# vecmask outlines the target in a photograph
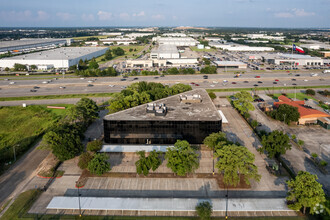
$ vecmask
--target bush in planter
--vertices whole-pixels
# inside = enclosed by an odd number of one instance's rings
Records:
[[[87,151],[97,152],[101,150],[102,146],[102,141],[100,140],[93,140],[95,141],[88,142],[87,147]]]
[[[311,154],[311,155],[314,159],[318,157],[318,154],[314,153]]]
[[[208,201],[204,201],[204,202],[199,203],[195,208],[198,216],[203,220],[206,219],[210,219],[210,217],[212,213],[212,206]]]
[[[81,154],[79,158],[78,166],[82,169],[86,169],[88,167],[88,163],[93,159],[93,157],[89,152],[85,152]]]
[[[320,162],[320,166],[324,167],[327,166],[328,163],[326,161],[322,160]]]
[[[254,130],[258,125],[258,122],[256,120],[252,120],[251,122],[251,126],[253,127]]]
[[[298,143],[296,143],[300,146],[301,146],[305,143],[304,142],[303,140],[298,140]]]

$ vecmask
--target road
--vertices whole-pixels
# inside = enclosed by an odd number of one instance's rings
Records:
[[[0,176],[0,207],[10,198],[14,198],[20,194],[37,174],[36,170],[39,164],[46,158],[49,153],[49,150],[42,150],[36,149],[38,144],[26,153],[8,170],[4,174]]]
[[[39,95],[59,95],[66,94],[89,93],[105,93],[118,92],[132,83],[141,81],[156,82],[162,83],[168,85],[173,85],[177,83],[181,83],[188,84],[192,82],[197,83],[198,86],[192,85],[193,88],[217,89],[218,88],[224,89],[229,88],[234,88],[273,87],[294,86],[294,84],[298,86],[307,86],[330,85],[330,75],[326,75],[324,74],[316,77],[312,77],[307,73],[301,73],[300,76],[293,76],[286,73],[266,74],[258,74],[259,78],[255,78],[257,74],[245,74],[241,77],[237,78],[233,78],[233,75],[221,74],[209,75],[207,79],[203,79],[202,75],[169,75],[164,77],[152,76],[148,76],[130,77],[126,79],[119,77],[80,78],[59,78],[49,83],[45,84],[45,80],[40,79],[26,80],[7,80],[9,81],[1,80],[0,83],[0,97],[34,96]],[[40,87],[34,92],[29,91],[36,86]],[[225,79],[229,82],[223,83]],[[66,87],[61,89],[59,86]],[[12,82],[16,82],[13,84],[9,84]],[[90,84],[94,86],[86,86]],[[274,82],[276,78],[278,81]]]

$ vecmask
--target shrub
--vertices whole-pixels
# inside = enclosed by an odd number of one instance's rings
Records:
[[[292,140],[295,140],[296,139],[296,135],[293,134],[291,137]]]
[[[311,155],[313,158],[317,158],[319,156],[317,155],[319,154],[313,153]]]
[[[216,96],[214,92],[210,92],[208,93],[210,97],[212,100],[216,98]]]
[[[211,204],[207,201],[205,201],[200,203],[195,207],[197,215],[203,220],[206,219],[210,219],[210,217],[212,213],[212,208],[213,208]]]
[[[79,158],[78,166],[82,169],[86,169],[88,167],[88,163],[93,159],[93,157],[89,152],[85,152],[81,154]]]
[[[89,142],[87,145],[87,151],[97,152],[101,150],[102,146],[102,141],[100,140],[96,140]]]
[[[320,164],[322,167],[328,166],[327,165],[328,163],[326,161],[322,160],[321,159]]]
[[[315,95],[315,90],[311,89],[307,89],[306,92],[307,95]]]
[[[11,70],[7,67],[3,70],[7,71]]]
[[[296,143],[300,146],[301,146],[305,143],[304,142],[303,140],[298,140],[298,143]]]
[[[258,125],[258,122],[256,120],[252,120],[251,122],[251,126],[253,127],[254,130]]]
[[[100,176],[106,172],[110,171],[110,164],[111,163],[107,162],[108,156],[105,154],[95,154],[93,158],[88,164],[88,169],[92,174],[96,174]]]

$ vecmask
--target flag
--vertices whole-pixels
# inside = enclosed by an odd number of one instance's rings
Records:
[[[295,45],[294,43],[293,46],[293,50],[296,51],[300,52],[301,53],[305,53],[303,49],[303,48],[300,47]]]

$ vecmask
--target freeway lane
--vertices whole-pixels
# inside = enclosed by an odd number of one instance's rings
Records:
[[[102,93],[119,92],[126,86],[138,81],[159,82],[168,85],[173,85],[176,83],[181,83],[188,84],[192,82],[196,83],[200,86],[191,86],[194,88],[216,89],[233,88],[271,87],[296,86],[313,86],[330,85],[330,75],[322,74],[313,78],[309,74],[303,73],[299,75],[301,76],[289,75],[286,73],[272,75],[270,74],[259,74],[260,78],[255,78],[257,74],[245,74],[241,77],[237,78],[233,78],[233,75],[228,75],[221,74],[213,75],[209,75],[207,79],[203,79],[202,75],[172,75],[163,77],[147,76],[139,76],[135,81],[133,77],[128,77],[125,81],[121,81],[122,77],[112,77],[86,78],[82,79],[78,78],[58,79],[46,84],[42,83],[46,80],[20,80],[15,81],[15,84],[9,84],[12,80],[6,81],[4,80],[0,81],[0,97],[34,96],[39,95],[59,95],[85,93]],[[40,87],[35,92],[31,92],[34,86]],[[229,81],[223,84],[223,80]],[[86,86],[91,83],[94,86]],[[274,82],[276,78],[278,81]],[[64,87],[66,88],[60,88],[60,86]]]

